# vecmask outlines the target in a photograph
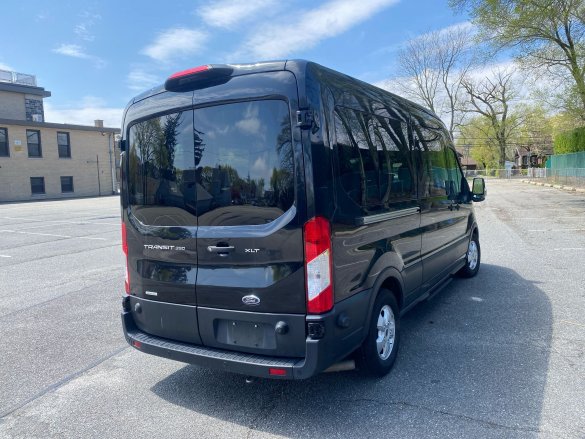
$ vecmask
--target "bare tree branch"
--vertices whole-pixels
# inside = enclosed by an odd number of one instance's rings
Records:
[[[461,124],[464,114],[457,109],[462,106],[466,95],[463,88],[462,81],[472,65],[472,57],[470,51],[470,44],[472,37],[469,26],[460,26],[441,31],[437,31],[422,35],[408,42],[398,55],[400,70],[399,76],[406,79],[399,87],[402,94],[416,101],[420,102],[445,120],[448,129],[452,136],[456,128]]]

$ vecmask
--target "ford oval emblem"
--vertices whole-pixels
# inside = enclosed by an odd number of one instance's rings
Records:
[[[260,298],[254,295],[247,295],[243,297],[242,296],[242,301],[245,305],[254,306],[259,305],[260,303]]]

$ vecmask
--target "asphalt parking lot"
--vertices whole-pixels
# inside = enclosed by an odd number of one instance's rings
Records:
[[[509,181],[488,181],[488,200],[476,205],[482,248],[482,266],[477,278],[454,281],[436,297],[419,305],[402,320],[402,341],[396,367],[385,379],[365,378],[356,371],[324,374],[303,382],[262,381],[246,384],[244,378],[146,355],[125,345],[118,312],[123,289],[123,257],[121,252],[118,198],[113,197],[0,205],[0,431],[1,438],[70,437],[151,437],[188,438],[227,437],[370,437],[585,438],[585,195]]]

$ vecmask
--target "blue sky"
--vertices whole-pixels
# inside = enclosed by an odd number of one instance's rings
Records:
[[[39,85],[52,92],[52,97],[45,99],[46,121],[51,122],[93,124],[94,119],[104,119],[108,126],[119,127],[122,109],[133,96],[163,81],[174,72],[206,63],[249,62],[270,59],[305,58],[372,83],[383,81],[392,76],[396,69],[395,53],[402,43],[420,34],[465,22],[468,17],[451,11],[446,0],[327,0],[323,1],[233,0],[200,1],[172,0],[164,1],[54,1],[28,0],[24,2],[4,2],[2,9],[0,68],[36,75]]]

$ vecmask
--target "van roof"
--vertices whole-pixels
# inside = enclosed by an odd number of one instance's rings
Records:
[[[410,112],[417,113],[424,117],[430,118],[443,125],[439,117],[426,108],[416,103],[373,85],[350,76],[328,68],[314,62],[302,59],[293,59],[291,60],[277,60],[252,63],[237,63],[224,65],[234,69],[230,76],[238,76],[256,73],[261,73],[288,70],[294,73],[298,80],[304,82],[317,72],[326,73],[327,76],[336,78],[338,83],[354,84],[368,91],[368,95],[377,97],[381,101],[391,100],[408,108]],[[164,85],[162,84],[138,95],[129,102],[127,108],[135,103],[165,91]]]

